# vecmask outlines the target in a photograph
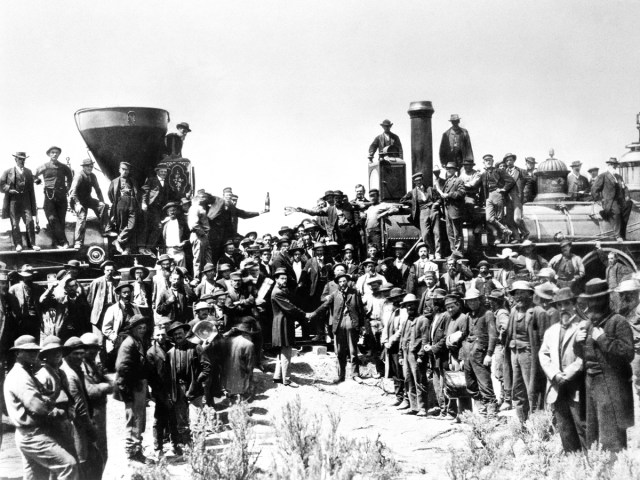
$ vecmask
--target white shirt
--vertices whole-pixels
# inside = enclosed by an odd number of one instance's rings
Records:
[[[297,281],[300,281],[301,275],[303,269],[302,262],[300,261],[292,261],[294,273],[295,271]]]
[[[179,224],[177,219],[172,219],[174,220],[168,219],[166,225],[166,233],[165,242],[167,247],[179,246],[181,242],[179,232]]]

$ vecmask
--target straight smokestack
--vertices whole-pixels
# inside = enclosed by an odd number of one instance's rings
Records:
[[[423,173],[423,182],[425,186],[433,186],[433,152],[432,129],[431,121],[434,110],[431,101],[416,101],[411,103],[408,112],[411,119],[411,147],[412,175],[418,172]]]

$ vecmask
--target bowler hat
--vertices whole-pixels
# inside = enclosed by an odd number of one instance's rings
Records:
[[[94,161],[88,158],[82,160],[80,165],[83,166],[90,166],[94,165]]]
[[[11,155],[15,158],[25,159],[25,160],[30,157],[28,156],[27,156],[25,152],[16,152],[16,153]]]
[[[162,162],[161,162],[154,167],[154,171],[156,171],[164,169],[168,169],[168,165],[166,163]],[[201,192],[204,193],[204,192],[205,191]]]
[[[333,270],[334,272],[337,267],[343,267],[346,272],[348,269],[345,263],[339,262],[333,265]]]
[[[450,117],[449,121],[452,122],[456,121],[460,121],[461,117],[457,114],[451,114]]]
[[[422,172],[418,172],[412,175],[412,177],[413,180],[420,178],[421,179],[423,178],[423,174]]]
[[[135,278],[135,272],[138,270],[142,270],[143,272],[142,278],[144,279],[149,275],[150,271],[147,267],[140,265],[135,265],[129,269],[129,272],[130,278]]]
[[[414,304],[419,303],[419,299],[413,294],[406,294],[403,299],[400,303],[400,306],[402,306],[410,304]]]
[[[130,330],[136,327],[141,324],[146,324],[149,322],[149,318],[141,314],[136,314],[129,318],[125,326],[125,330]]]
[[[521,280],[517,280],[519,281],[514,281],[510,290],[512,292],[519,290],[534,292],[534,288],[532,286],[530,282]]]
[[[390,120],[386,119],[379,124],[382,126],[392,126],[393,124]]]
[[[573,300],[576,298],[572,291],[571,287],[564,287],[559,289],[554,293],[552,303],[553,304],[569,300]]]
[[[459,304],[461,300],[460,296],[455,294],[447,294],[445,297],[445,306],[451,303],[457,303]]]
[[[399,241],[394,244],[394,249],[407,249],[407,246],[405,242]]]
[[[291,232],[293,231],[292,228],[291,228],[287,226],[282,226],[277,233],[281,235],[287,232]]]
[[[586,283],[584,288],[584,292],[579,295],[579,298],[584,299],[594,298],[606,295],[608,295],[611,291],[606,280],[598,278],[593,278]]]
[[[373,260],[369,258],[366,258],[361,264],[361,266],[365,266],[370,264],[375,266],[376,264],[377,263]]]
[[[445,165],[445,169],[456,169],[457,171],[458,167],[457,164],[454,162],[449,162]]]
[[[304,252],[304,248],[300,245],[296,243],[295,245],[289,247],[288,252],[291,254],[296,253],[294,252],[298,251],[302,253]]]
[[[509,158],[513,158],[514,160],[514,162],[517,158],[517,156],[515,154],[511,153],[506,153],[503,158],[503,161],[505,161]]]
[[[277,246],[281,246],[282,243],[288,243],[290,244],[291,242],[288,236],[287,237],[286,235],[281,238],[277,240],[276,244]]]
[[[531,163],[536,164],[536,161],[534,157],[526,157],[525,160],[526,163]]]
[[[35,338],[30,335],[23,335],[15,339],[14,346],[10,348],[11,351],[20,350],[28,350],[39,351],[41,348],[36,342]]]
[[[188,123],[186,122],[181,122],[176,125],[176,128],[182,128],[186,130],[187,132],[191,132],[191,130]]]
[[[181,205],[176,202],[168,202],[167,204],[163,206],[162,210],[166,213],[167,212],[169,208],[179,208],[180,206]]]
[[[46,155],[50,155],[49,154],[52,150],[57,149],[61,154],[61,148],[56,146],[52,146],[46,151]]]
[[[71,336],[73,337],[68,338],[64,344],[64,354],[67,355],[72,352],[80,349],[85,350],[86,346],[79,337],[75,336]]]

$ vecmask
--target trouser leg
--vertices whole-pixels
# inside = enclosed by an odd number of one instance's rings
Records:
[[[347,336],[349,352],[352,368],[352,375],[359,376],[359,369],[360,363],[358,353],[358,341],[359,335],[357,330],[352,328],[347,328]]]
[[[84,206],[80,205],[76,210],[76,224],[74,238],[74,243],[83,245],[85,237],[86,225],[87,210]]]
[[[402,400],[404,397],[404,377],[402,374],[402,367],[399,361],[399,353],[388,353],[389,368],[389,372],[393,379],[394,387],[394,394],[398,400]]]
[[[412,352],[407,355],[410,370],[414,386],[415,386],[415,410],[425,410],[426,404],[426,389],[424,379],[424,375],[422,374],[421,367],[417,362],[417,358]]]
[[[427,247],[429,254],[435,254],[436,246],[434,242],[434,238],[432,225],[432,221],[430,217],[430,209],[420,209],[420,219],[419,221],[421,238]]]
[[[446,411],[446,399],[444,393],[444,384],[443,380],[444,370],[442,367],[437,367],[433,369],[433,379],[434,389],[438,406],[442,412]]]
[[[146,422],[146,403],[147,381],[143,379],[137,390],[133,390],[133,397],[131,401],[125,402],[125,407],[126,427],[127,437],[125,443],[126,452],[130,455],[142,450],[142,437],[145,430]]]
[[[26,430],[17,429],[15,435],[16,444],[23,457],[24,468],[24,479],[46,480],[51,476],[60,480],[78,480],[78,468],[76,459],[66,450],[59,445],[52,437],[38,428]]]
[[[344,380],[346,376],[346,362],[349,350],[346,330],[340,326],[336,331],[334,337],[334,343],[335,353],[337,358],[338,368],[338,374],[339,380]]]
[[[162,208],[148,207],[145,220],[146,234],[144,244],[145,248],[154,248],[158,245],[161,234],[162,234],[161,221],[163,217]]]
[[[22,214],[24,201],[23,203],[21,200],[11,198],[9,205],[9,215],[11,227],[13,246],[19,246],[17,245],[23,246],[22,242],[22,238],[20,230],[20,221],[23,216]]]
[[[405,391],[407,392],[410,405],[410,409],[414,411],[418,411],[416,385],[413,373],[412,373],[410,364],[409,359],[410,353],[406,352],[403,355],[403,372],[405,380]]]
[[[462,220],[461,218],[452,218],[449,216],[446,217],[447,234],[450,245],[451,250],[461,252],[463,251]]]
[[[292,347],[280,347],[280,352],[277,358],[276,372],[274,374],[274,380],[287,380],[289,375],[289,368],[291,360],[292,352]]]
[[[189,415],[189,403],[185,394],[185,385],[177,385],[177,396],[173,408],[177,425],[178,436],[180,439],[180,443],[185,444],[189,444],[191,441],[190,420]]]
[[[568,398],[566,398],[560,393],[552,407],[553,414],[556,421],[556,426],[560,436],[561,441],[564,451],[568,453],[578,451],[582,448],[582,442],[578,430],[579,426],[575,422],[572,412],[572,403],[577,403]]]
[[[591,409],[587,403],[587,429],[588,443],[590,444],[597,440],[602,446],[603,450],[614,452],[620,452],[627,447],[627,433],[625,428],[621,428],[616,420],[612,410],[612,406],[606,401],[602,399],[608,399],[611,393],[608,389],[603,374],[596,375],[587,375],[586,389],[588,393],[588,399],[591,399]],[[594,423],[594,419],[597,426],[597,430],[592,429],[591,436],[589,433],[590,423]]]
[[[169,410],[163,402],[156,400],[154,410],[153,433],[154,450],[159,451],[163,451],[164,438],[168,420]]]
[[[511,360],[513,376],[512,385],[512,399],[518,419],[523,423],[527,420],[529,412],[529,401],[527,387],[529,361],[524,351],[519,351],[512,348],[511,356]]]
[[[507,399],[504,394],[503,379],[504,346],[497,344],[492,357],[491,370],[491,380],[492,378],[494,392],[499,403],[500,402]]]
[[[483,364],[485,353],[486,352],[480,351],[474,353],[470,362],[472,366],[474,376],[477,382],[479,398],[483,404],[492,404],[496,402],[496,399],[491,379],[491,374],[490,367],[488,367]]]
[[[632,370],[633,374],[633,380],[634,394],[636,397],[635,401],[637,406],[640,402],[640,386],[640,353],[636,352],[634,358],[631,363]]]

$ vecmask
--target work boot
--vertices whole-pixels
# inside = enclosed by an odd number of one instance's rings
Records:
[[[21,252],[23,249],[22,245],[18,244],[17,246],[16,244],[15,251],[17,252]]]
[[[500,412],[505,411],[511,410],[513,408],[512,403],[510,400],[505,400],[502,404],[499,409]]]
[[[128,460],[145,464],[146,462],[147,464],[148,458],[141,452],[143,451],[137,451],[134,453],[129,453],[128,456]]]
[[[406,399],[396,408],[399,410],[404,410],[410,408],[410,404]]]

